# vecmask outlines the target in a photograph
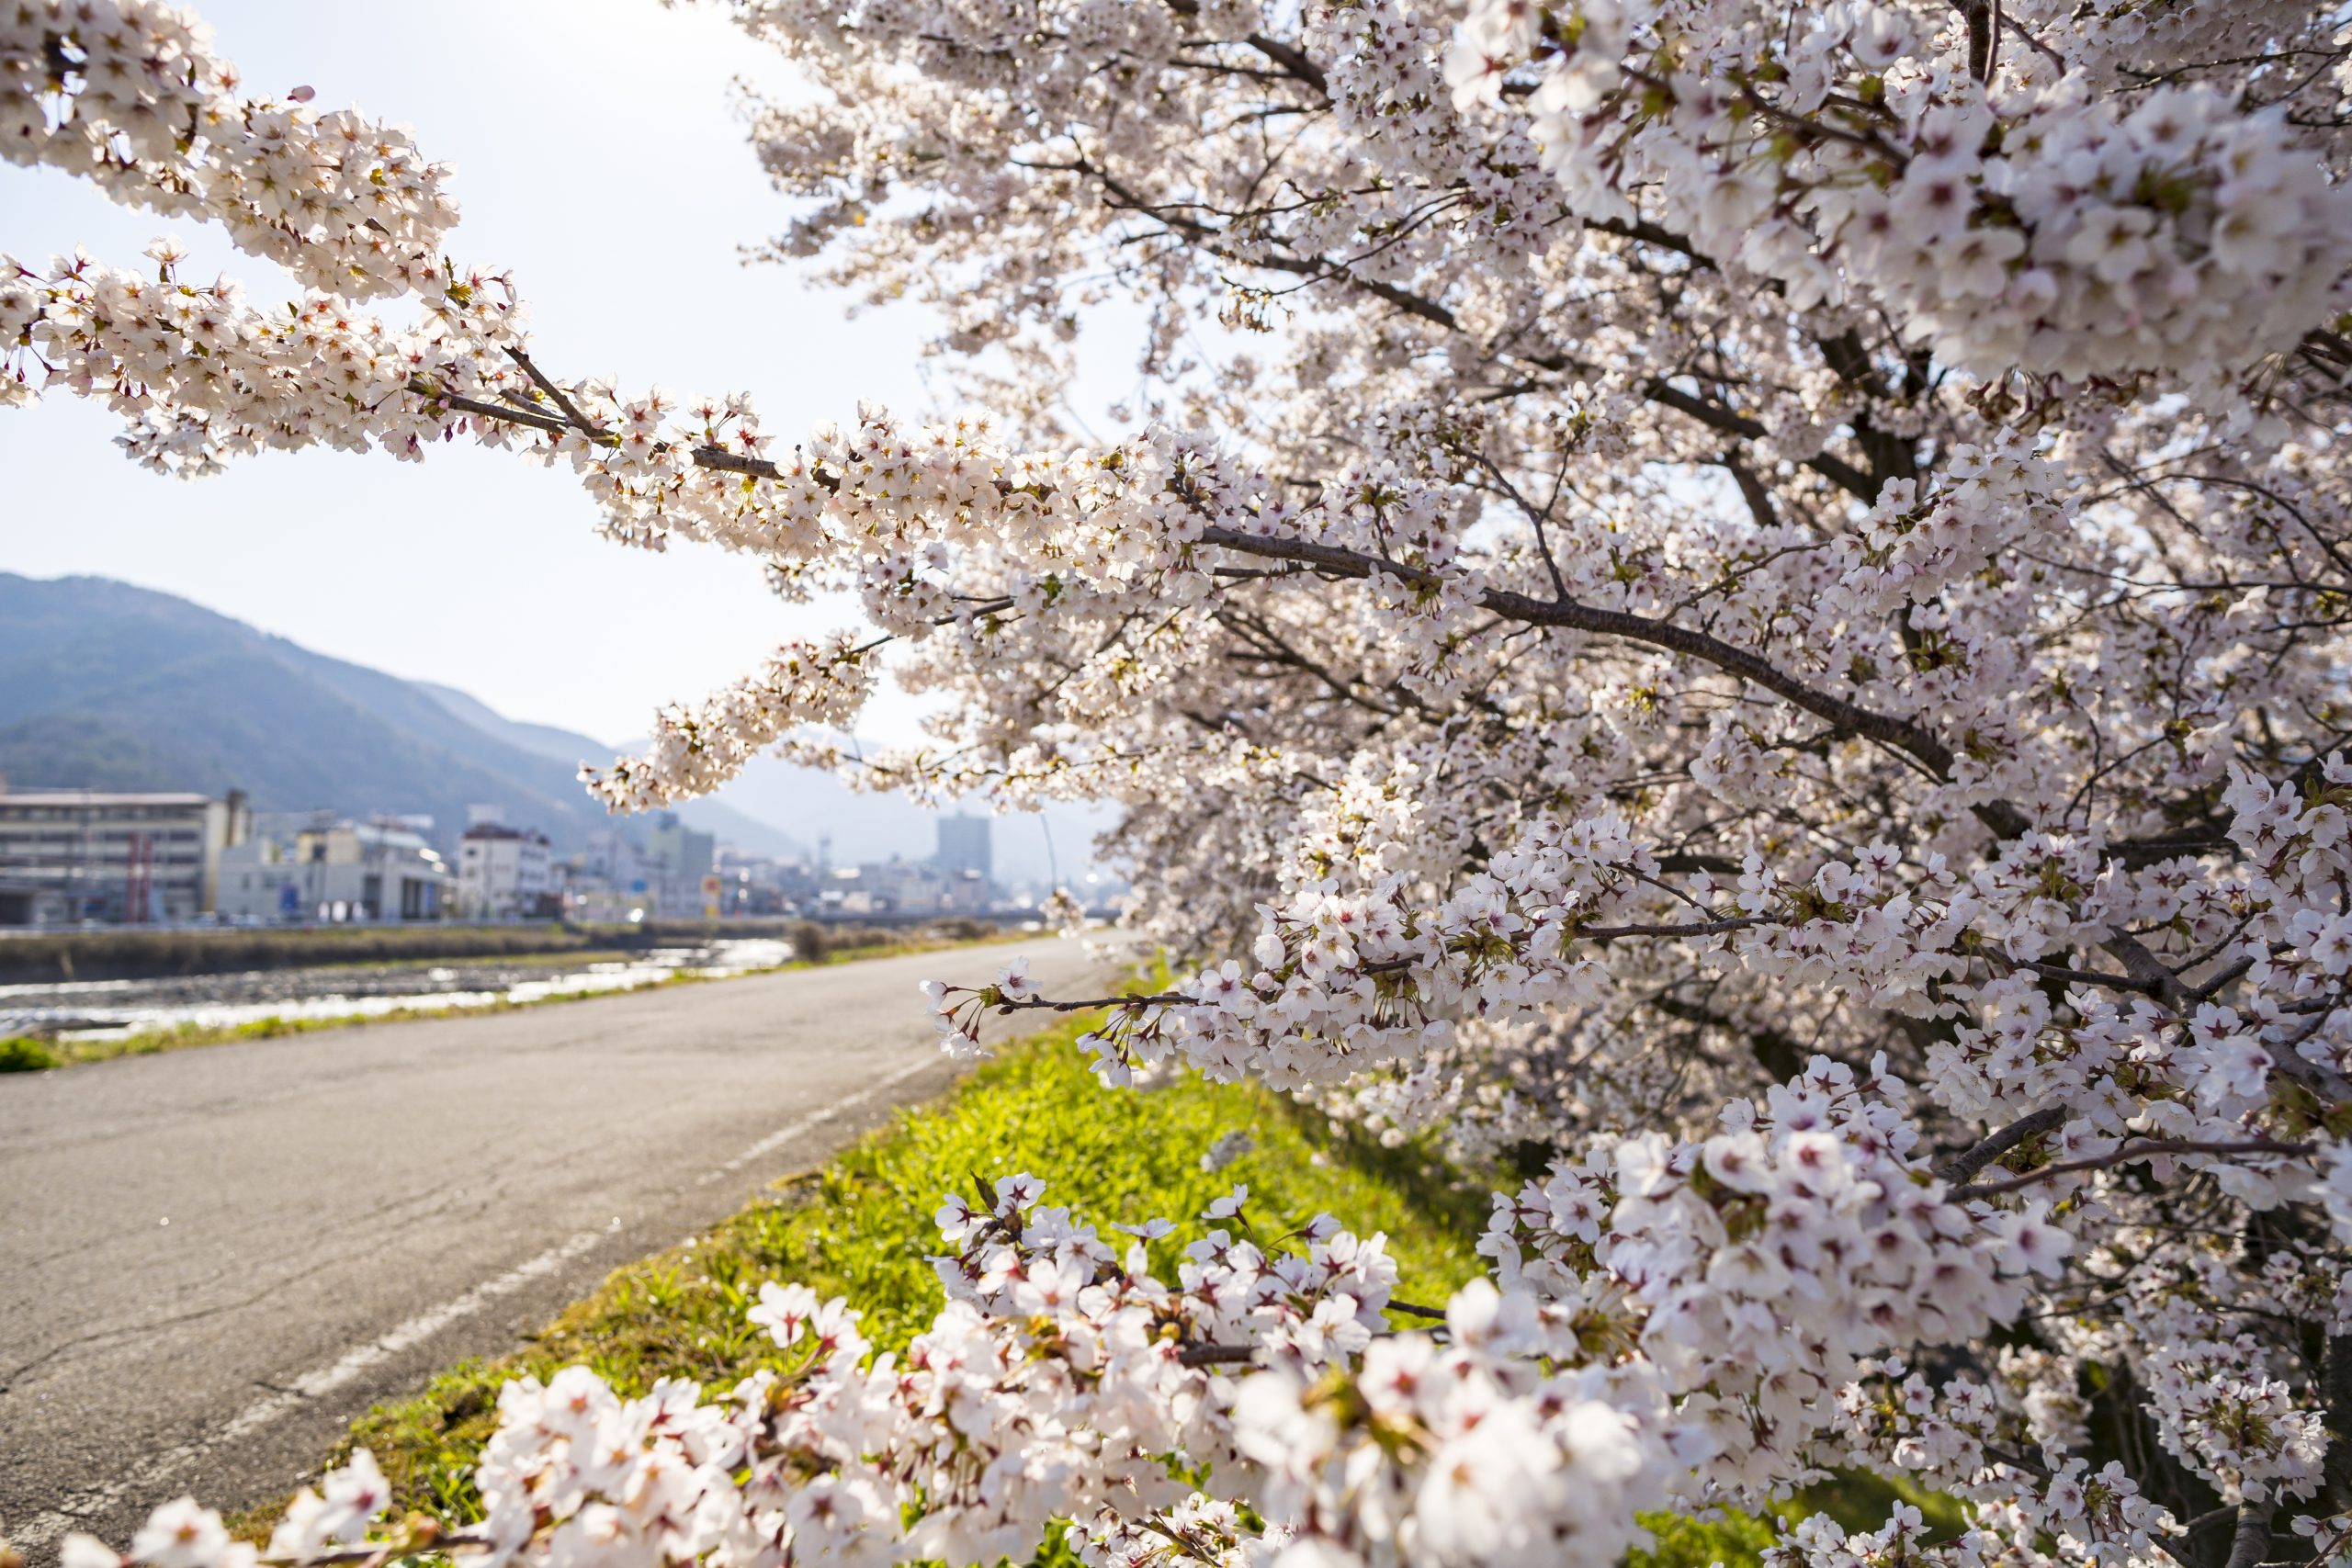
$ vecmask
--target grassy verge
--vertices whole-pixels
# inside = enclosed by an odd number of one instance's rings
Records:
[[[1440,1298],[1480,1270],[1472,1245],[1488,1210],[1484,1192],[1392,1151],[1360,1151],[1261,1090],[1184,1079],[1150,1092],[1102,1089],[1069,1044],[1077,1025],[1005,1048],[942,1101],[914,1111],[684,1246],[623,1268],[512,1357],[466,1362],[435,1378],[419,1396],[377,1407],[354,1425],[343,1447],[369,1447],[395,1486],[398,1505],[469,1519],[478,1508],[468,1472],[494,1423],[495,1390],[507,1379],[582,1362],[630,1393],[663,1375],[688,1375],[721,1390],[762,1365],[771,1347],[743,1318],[763,1281],[795,1280],[851,1299],[876,1346],[900,1350],[937,1313],[942,1292],[925,1258],[940,1249],[933,1216],[944,1191],[970,1190],[974,1176],[1029,1171],[1046,1181],[1046,1202],[1069,1204],[1099,1226],[1162,1215],[1185,1223],[1238,1181],[1250,1184],[1252,1224],[1272,1235],[1327,1211],[1359,1231],[1385,1230],[1401,1267],[1405,1299]],[[1223,1134],[1248,1131],[1256,1145],[1216,1174],[1200,1169],[1200,1154]]]
[[[1351,1138],[1256,1087],[1208,1085],[1190,1077],[1153,1091],[1102,1090],[1070,1047],[1076,1024],[1007,1048],[941,1101],[914,1111],[684,1246],[620,1269],[514,1355],[455,1366],[413,1397],[377,1406],[353,1425],[335,1460],[362,1445],[372,1450],[395,1487],[397,1505],[455,1520],[479,1517],[469,1471],[495,1422],[496,1389],[509,1378],[586,1363],[625,1392],[639,1392],[660,1375],[688,1375],[718,1391],[763,1365],[769,1347],[743,1318],[763,1280],[797,1280],[859,1305],[876,1347],[900,1350],[936,1312],[942,1295],[924,1257],[939,1247],[932,1216],[944,1191],[970,1190],[974,1176],[1028,1171],[1045,1179],[1047,1201],[1069,1204],[1096,1224],[1193,1217],[1237,1181],[1250,1184],[1254,1224],[1271,1235],[1328,1211],[1359,1232],[1385,1231],[1400,1267],[1400,1299],[1435,1301],[1482,1270],[1473,1245],[1489,1208],[1485,1191],[1410,1150],[1384,1150]],[[1713,1521],[1658,1517],[1655,1551],[1638,1555],[1636,1568],[1754,1568],[1773,1533],[1766,1521],[1736,1516]],[[1894,1494],[1872,1481],[1789,1506],[1800,1513],[1826,1505],[1855,1527],[1875,1528]],[[1223,1134],[1248,1132],[1255,1145],[1220,1172],[1203,1172],[1198,1156]],[[274,1508],[234,1521],[250,1540],[266,1534]],[[1041,1560],[1067,1568],[1069,1557],[1056,1545]]]
[[[354,1026],[488,1015],[545,1006],[641,993],[650,990],[880,958],[993,944],[1020,939],[1022,932],[999,932],[975,940],[927,939],[837,947],[816,957],[716,976],[680,971],[634,987],[556,992],[523,1000],[501,998],[479,1005],[404,1007],[385,1011],[318,1017],[271,1017],[229,1025],[187,1024],[111,1038],[71,1040],[19,1036],[0,1040],[0,1074],[80,1066],[127,1056],[306,1033]]]

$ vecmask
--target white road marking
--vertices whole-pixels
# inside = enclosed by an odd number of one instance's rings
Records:
[[[699,1179],[696,1185],[707,1185],[718,1181],[819,1126],[834,1120],[840,1113],[855,1108],[936,1064],[928,1059],[919,1059],[866,1089],[836,1101],[831,1105],[765,1135],[732,1159]]]
[[[350,1351],[332,1366],[300,1377],[284,1393],[251,1407],[222,1430],[223,1439],[254,1430],[300,1400],[320,1398],[356,1381],[363,1372],[421,1343],[457,1322],[476,1314],[493,1302],[560,1269],[563,1265],[593,1249],[609,1233],[583,1232],[439,1306],[408,1319],[386,1334]]]
[[[40,1548],[85,1521],[135,1495],[158,1496],[172,1478],[214,1450],[256,1431],[303,1403],[326,1396],[352,1383],[371,1370],[593,1250],[609,1233],[584,1231],[445,1303],[407,1319],[380,1337],[353,1348],[333,1364],[312,1371],[254,1404],[204,1438],[153,1454],[121,1482],[74,1495],[72,1509],[48,1512],[12,1530],[0,1520],[0,1538],[20,1550]],[[712,1184],[895,1088],[936,1064],[923,1057],[866,1088],[772,1132],[721,1166],[698,1179],[698,1187]]]
[[[259,1429],[305,1401],[322,1397],[357,1380],[364,1372],[559,1269],[596,1247],[605,1233],[583,1232],[451,1300],[403,1321],[387,1333],[351,1350],[334,1363],[304,1375],[249,1406],[205,1438],[169,1449],[151,1457],[122,1481],[76,1495],[74,1511],[44,1513],[8,1537],[17,1548],[41,1547],[85,1518],[136,1494],[154,1494],[173,1476],[212,1450]]]

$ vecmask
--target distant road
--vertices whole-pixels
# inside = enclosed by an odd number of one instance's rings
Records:
[[[361,1409],[462,1356],[503,1352],[620,1263],[677,1243],[779,1175],[810,1165],[901,1104],[944,1089],[952,1077],[915,987],[923,976],[985,978],[1020,952],[1048,995],[1089,982],[1096,967],[1075,944],[1047,940],[686,986],[486,1016],[363,1027],[137,1057],[40,1075],[0,1076],[0,1534],[48,1562],[64,1530],[86,1529],[121,1547],[153,1505],[187,1493],[225,1511],[289,1490]]]

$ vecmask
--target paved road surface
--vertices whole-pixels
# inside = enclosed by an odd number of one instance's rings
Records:
[[[381,1025],[136,1057],[41,1075],[0,1076],[0,1533],[46,1561],[64,1529],[89,1529],[121,1546],[150,1506],[187,1492],[224,1511],[286,1492],[358,1412],[463,1355],[502,1352],[619,1263],[677,1243],[778,1176],[807,1166],[950,1077],[915,987],[928,975],[987,976],[1014,951],[1029,952],[1041,988],[1065,994],[1093,967],[1075,945],[1045,941],[1023,947],[877,960],[472,1018]]]

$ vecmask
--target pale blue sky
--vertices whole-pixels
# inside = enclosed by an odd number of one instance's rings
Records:
[[[757,170],[729,89],[737,75],[782,85],[780,60],[746,41],[714,10],[624,0],[198,0],[228,55],[257,86],[313,85],[321,107],[347,105],[412,126],[426,154],[453,164],[464,213],[452,254],[513,268],[532,307],[538,357],[563,374],[615,373],[625,385],[753,393],[772,433],[852,415],[861,397],[911,410],[928,406],[917,359],[928,318],[908,307],[847,319],[847,299],[772,265],[742,266],[736,249],[779,228],[786,208]],[[749,561],[692,547],[650,556],[598,540],[592,509],[568,477],[494,453],[448,447],[421,465],[324,453],[266,454],[192,485],[156,478],[121,459],[105,411],[59,397],[0,417],[0,569],[38,576],[99,573],[179,594],[332,655],[465,689],[506,714],[614,739],[642,732],[657,703],[700,693],[750,666],[780,637],[847,620],[846,607],[788,610],[767,594]],[[0,165],[0,249],[34,261],[79,243],[115,265],[135,265],[149,238],[170,228],[196,246],[189,266],[234,271],[258,300],[283,291],[283,276],[194,228],[115,206],[64,175]],[[887,697],[867,733],[906,736],[911,709]]]

